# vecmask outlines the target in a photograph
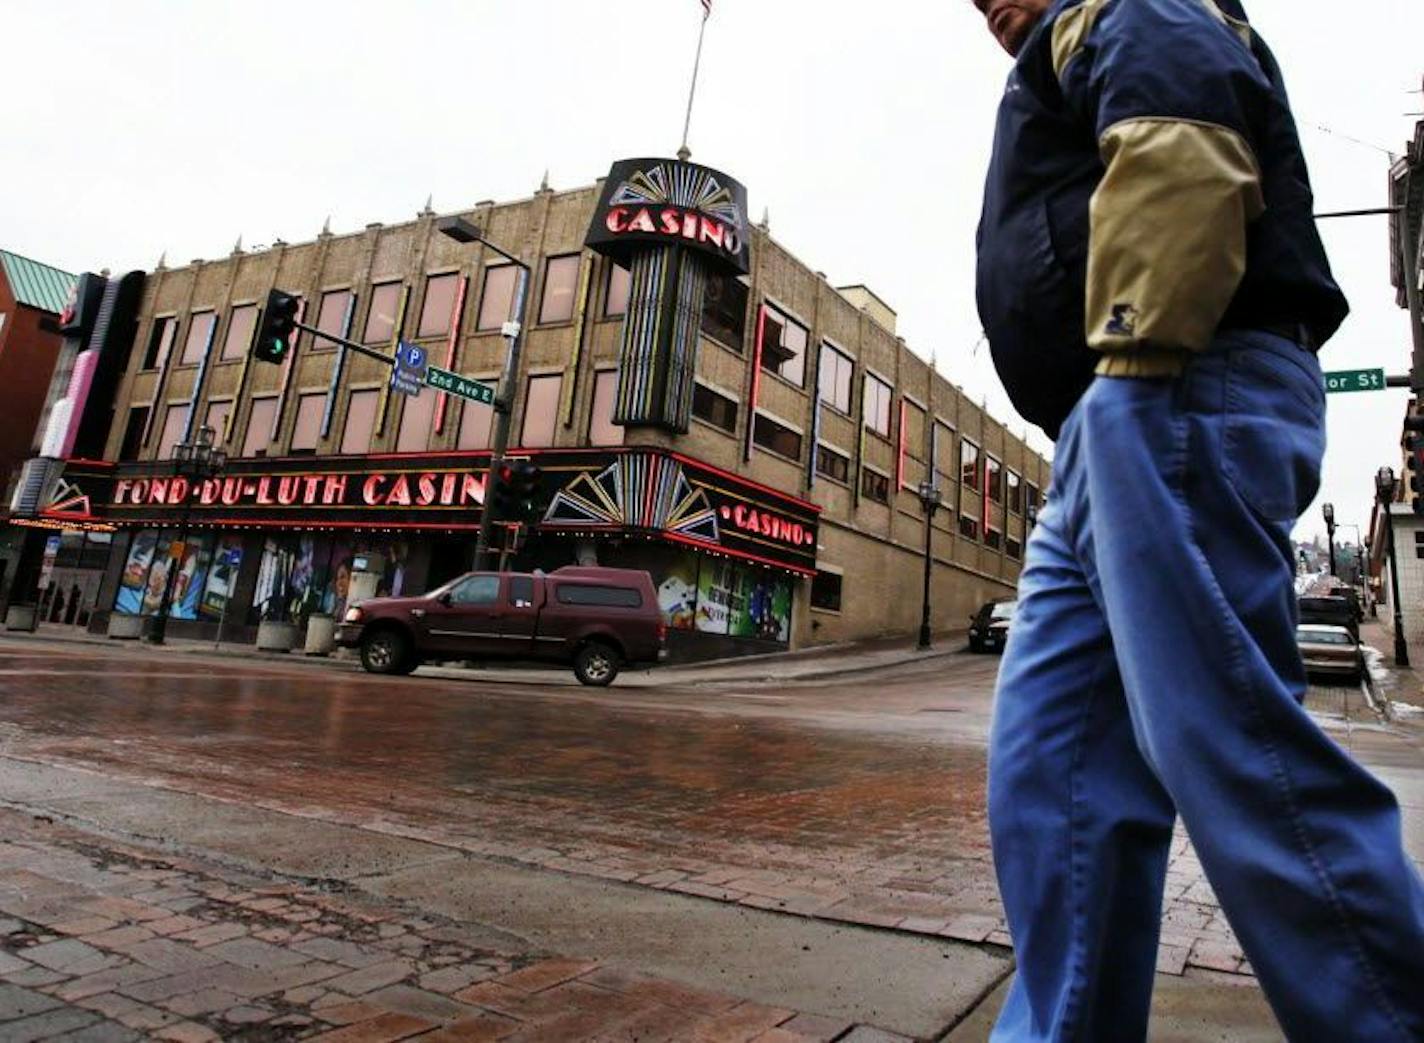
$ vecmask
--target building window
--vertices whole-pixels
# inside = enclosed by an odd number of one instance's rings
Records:
[[[258,308],[256,304],[247,304],[232,308],[230,313],[228,326],[220,357],[223,362],[241,359],[247,354],[251,346]]]
[[[499,330],[510,317],[517,271],[512,263],[486,267],[476,330],[482,332]]]
[[[821,347],[818,375],[818,384],[821,400],[844,414],[849,415],[851,410],[854,365],[850,358],[824,342]]]
[[[124,434],[119,453],[119,461],[137,460],[142,451],[143,435],[148,423],[150,409],[147,405],[129,408]]]
[[[629,269],[610,260],[608,266],[603,313],[605,317],[615,317],[624,315],[627,310],[631,284],[631,274]]]
[[[395,450],[402,453],[425,452],[429,445],[437,396],[434,391],[428,391],[412,396],[405,396]]]
[[[1009,558],[1013,560],[1021,560],[1022,556],[1022,546],[1019,539],[1012,537],[1008,537],[1005,542],[1006,544],[1006,553]]]
[[[188,332],[180,360],[180,365],[195,365],[203,359],[210,343],[216,319],[215,312],[208,311],[195,313],[191,316]]]
[[[871,374],[866,373],[863,384],[863,414],[865,427],[885,438],[889,438],[891,431],[891,409],[892,391],[888,384]]]
[[[841,608],[843,583],[842,574],[823,571],[818,571],[813,577],[811,587],[811,607],[819,610],[839,612]]]
[[[326,392],[303,394],[299,396],[296,418],[290,445],[291,455],[314,455],[320,433],[320,427],[326,399]]]
[[[463,450],[473,450],[490,448],[494,412],[492,406],[482,403],[465,401],[462,406],[462,413],[456,448]]]
[[[890,480],[887,476],[876,471],[863,467],[861,474],[861,489],[862,495],[877,502],[888,504]]]
[[[155,319],[142,367],[145,370],[159,369],[164,365],[171,351],[176,331],[177,321],[175,317],[169,316]]]
[[[748,297],[748,289],[737,277],[721,274],[712,274],[708,277],[701,319],[701,331],[707,336],[739,353],[743,351],[745,335],[745,321]]]
[[[417,334],[420,338],[442,336],[450,332],[459,280],[458,272],[427,276],[425,295]]]
[[[765,313],[761,362],[762,369],[774,373],[799,387],[804,386],[807,333],[805,328],[770,305],[765,305]]]
[[[325,333],[338,337],[345,337],[347,333],[347,314],[354,296],[350,290],[344,289],[324,292],[321,296],[316,326]],[[333,342],[314,337],[313,347],[327,349],[335,347]]]
[[[233,404],[231,400],[209,401],[206,412],[204,424],[214,431],[214,444],[221,445],[225,442],[226,428]]]
[[[903,440],[907,454],[918,460],[922,460],[927,449],[925,428],[926,414],[924,409],[908,399],[902,399],[905,408],[903,414],[905,425]]]
[[[624,426],[613,423],[613,419],[618,373],[616,369],[599,370],[595,374],[589,426],[589,444],[596,446],[623,445],[624,437]]]
[[[939,483],[942,488],[947,488],[956,480],[954,448],[954,429],[939,421],[935,421],[933,428],[934,437],[933,448],[934,459],[933,464],[934,471],[942,479]]]
[[[1039,487],[1032,483],[1025,483],[1024,501],[1025,511],[1031,510],[1036,511],[1041,507],[1041,499]]]
[[[573,317],[581,256],[572,254],[549,258],[545,264],[544,285],[539,318],[541,324],[567,322]]]
[[[984,543],[986,547],[995,550],[999,550],[1002,545],[1002,538],[1001,533],[997,529],[986,527],[984,535]]]
[[[562,383],[562,374],[532,375],[528,381],[520,446],[527,448],[547,447],[554,445]]]
[[[754,417],[753,440],[757,445],[779,455],[798,461],[801,451],[802,438],[801,434],[758,412]]]
[[[850,461],[849,457],[824,444],[819,444],[817,448],[816,469],[817,473],[840,483],[848,485]]]
[[[960,464],[960,480],[963,490],[981,490],[979,466],[979,448],[974,444],[966,439],[961,441]]]
[[[276,395],[252,399],[247,426],[240,455],[244,457],[259,457],[266,456],[277,411],[277,400]]]
[[[1008,470],[1006,479],[1007,485],[1008,507],[1014,513],[1021,513],[1023,505],[1021,476],[1013,470]]]
[[[979,524],[978,519],[961,513],[959,517],[959,522],[958,526],[960,535],[967,539],[977,541],[979,537]]]
[[[1001,462],[994,457],[985,455],[985,468],[988,494],[991,501],[998,503],[1003,502],[1003,474]]]
[[[396,317],[400,297],[401,283],[396,281],[375,285],[372,289],[370,308],[367,318],[363,335],[363,344],[385,344],[391,341],[395,333]]]
[[[189,407],[187,403],[171,404],[167,409],[158,445],[156,447],[155,458],[162,460],[166,460],[174,458],[174,448],[183,438]]]
[[[692,411],[694,416],[727,432],[734,432],[736,427],[739,403],[714,391],[699,382],[694,387]]]
[[[379,391],[374,389],[352,390],[349,396],[345,421],[340,446],[340,453],[344,455],[361,455],[369,452],[379,401]],[[319,400],[324,396],[301,396],[304,407],[308,398]],[[297,448],[296,436],[294,434],[293,449]],[[311,444],[315,446],[315,438]]]

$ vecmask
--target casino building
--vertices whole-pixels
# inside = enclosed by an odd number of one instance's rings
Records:
[[[536,524],[496,529],[511,567],[550,568],[573,561],[645,568],[652,572],[678,657],[700,657],[914,632],[919,620],[926,519],[916,487],[932,480],[945,503],[932,522],[934,624],[959,629],[979,602],[1013,591],[1030,514],[1048,481],[1049,465],[897,338],[895,312],[865,286],[834,287],[747,219],[745,190],[719,171],[669,159],[621,160],[598,185],[477,206],[461,215],[531,267],[523,355],[515,386],[510,455],[532,460],[543,476]],[[72,331],[81,350],[66,382],[55,383],[45,455],[30,461],[11,506],[41,547],[48,531],[108,549],[87,619],[91,631],[127,632],[122,618],[154,614],[174,568],[170,635],[252,639],[264,619],[297,622],[343,609],[359,575],[377,592],[419,593],[469,568],[484,501],[494,409],[429,387],[412,397],[392,388],[388,366],[302,332],[280,366],[251,357],[259,309],[273,287],[301,296],[300,321],[390,354],[401,340],[421,346],[432,365],[493,384],[504,360],[518,269],[484,245],[443,236],[429,208],[412,221],[233,252],[228,257],[112,279],[84,277]],[[206,424],[229,456],[219,475],[194,481],[176,474],[172,453]],[[20,570],[9,603],[34,598]]]

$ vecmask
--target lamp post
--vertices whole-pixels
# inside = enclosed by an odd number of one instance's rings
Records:
[[[1337,576],[1334,536],[1336,527],[1335,522],[1335,514],[1333,504],[1327,502],[1323,504],[1322,511],[1327,530],[1329,557],[1329,570],[1332,577]]]
[[[226,452],[214,446],[215,430],[206,424],[198,430],[192,442],[181,442],[174,446],[174,476],[185,480],[178,537],[169,547],[169,563],[157,616],[151,617],[147,637],[149,643],[159,645],[165,642],[167,621],[170,612],[177,574],[186,555],[185,543],[190,519],[193,488],[195,482],[211,478],[226,466]]]
[[[493,406],[496,416],[490,462],[485,483],[484,498],[473,563],[475,571],[486,567],[494,521],[492,508],[493,490],[508,444],[522,349],[531,271],[527,264],[489,240],[483,228],[460,216],[455,215],[438,219],[436,229],[442,234],[460,243],[479,242],[518,268],[512,306],[513,318],[504,324],[502,331],[509,343]]]
[[[941,504],[941,493],[937,485],[930,481],[923,481],[917,488],[917,493],[925,513],[925,540],[922,609],[922,616],[918,640],[918,649],[927,651],[931,646],[931,615],[932,539],[933,531],[932,522],[934,514]]]
[[[1394,615],[1395,663],[1399,666],[1409,666],[1407,641],[1404,634],[1402,611],[1399,592],[1398,567],[1391,507],[1396,485],[1395,473],[1388,466],[1379,468],[1376,477],[1376,487],[1378,503],[1385,516],[1390,563],[1391,591]]]

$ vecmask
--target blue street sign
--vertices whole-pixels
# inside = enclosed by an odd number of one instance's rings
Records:
[[[399,393],[409,395],[418,395],[425,382],[426,371],[428,366],[428,353],[423,347],[400,340],[397,346],[390,381],[391,388]]]

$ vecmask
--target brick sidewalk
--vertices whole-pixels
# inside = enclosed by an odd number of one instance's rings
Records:
[[[462,927],[335,895],[270,882],[177,859],[167,859],[14,813],[0,814],[0,941],[0,1038],[9,1043],[55,1039],[80,1043],[150,1038],[190,1043],[219,1039],[274,1041],[316,1038],[346,1043],[396,1041],[651,1040],[888,1043],[903,1036],[635,975],[591,961],[483,950]]]

